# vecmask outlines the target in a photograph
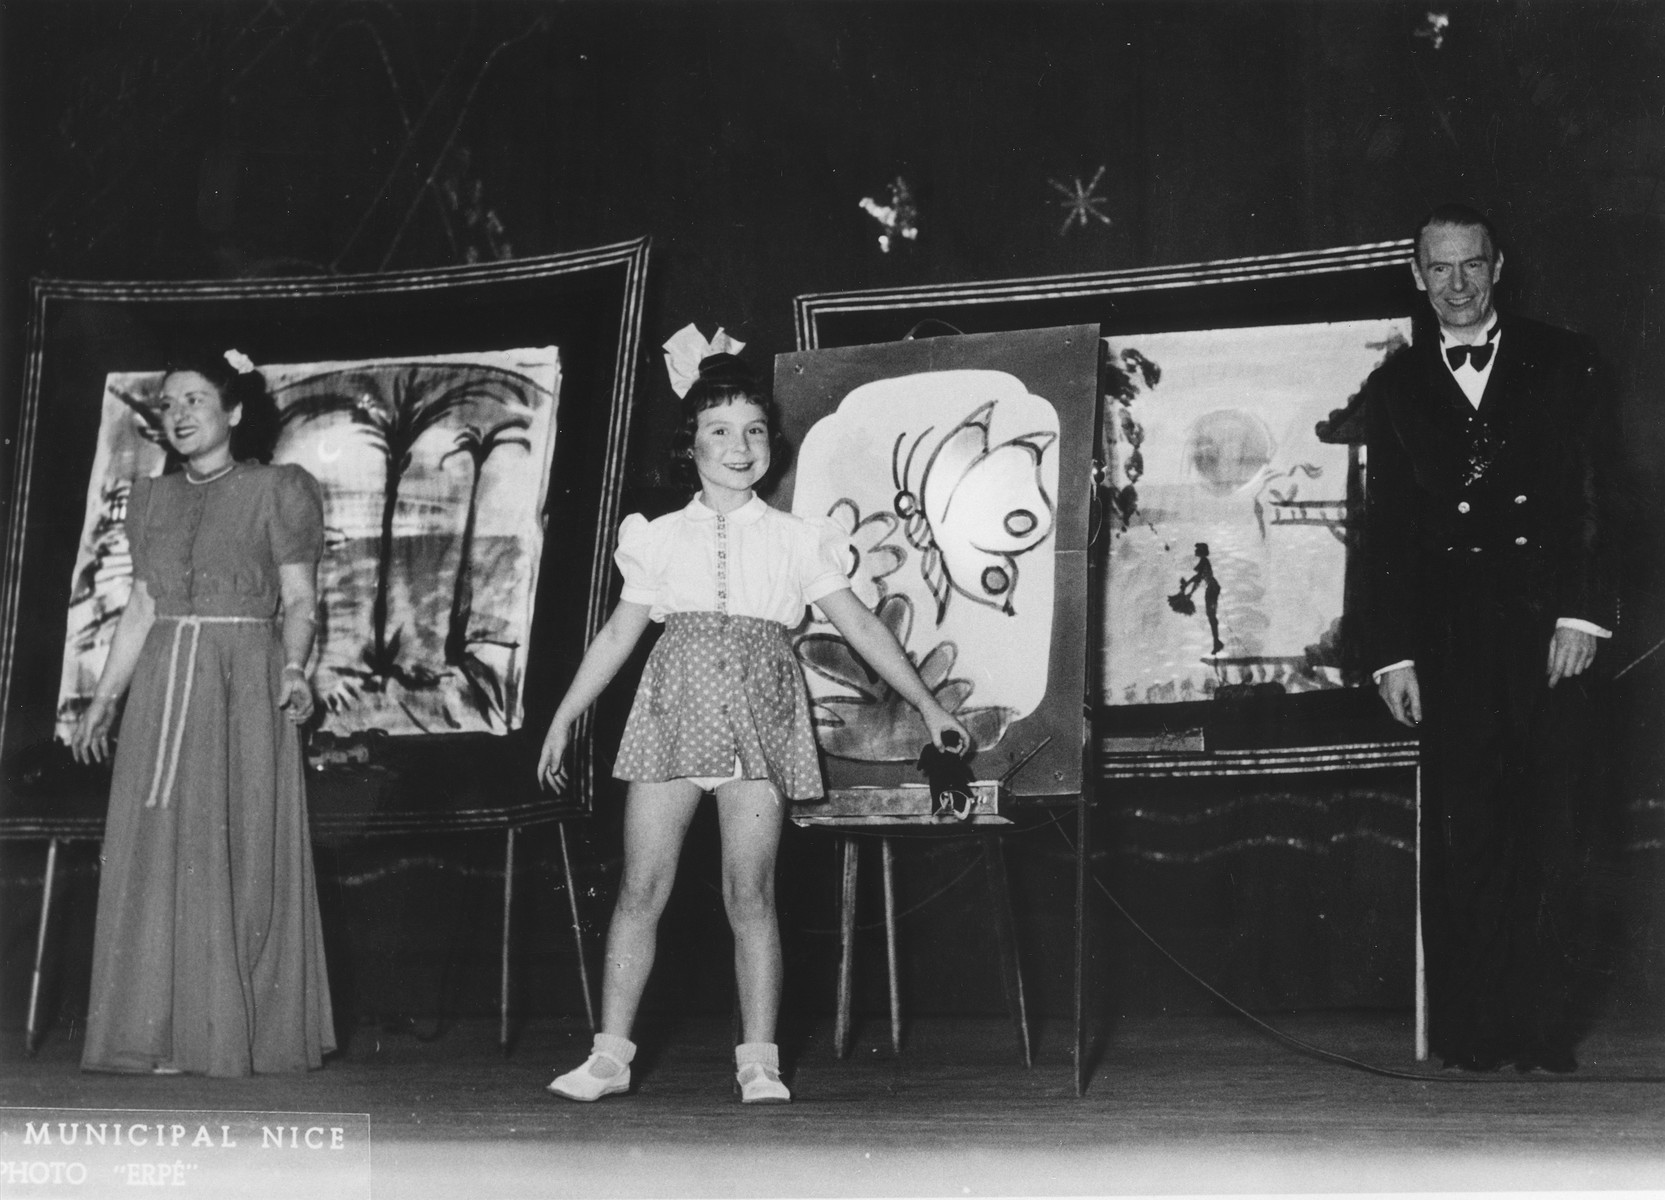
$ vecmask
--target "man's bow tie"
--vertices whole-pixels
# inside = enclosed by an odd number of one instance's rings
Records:
[[[1477,345],[1471,345],[1459,343],[1446,348],[1444,353],[1453,371],[1461,366],[1465,360],[1470,361],[1477,372],[1485,368],[1495,349],[1492,340],[1498,331],[1498,327],[1494,325],[1485,342]]]

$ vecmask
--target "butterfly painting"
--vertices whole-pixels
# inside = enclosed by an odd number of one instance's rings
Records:
[[[977,779],[1005,778],[1014,795],[1062,795],[1079,786],[1085,670],[1089,477],[1098,403],[1100,330],[1091,326],[935,337],[801,352],[776,359],[775,392],[784,430],[798,448],[776,498],[795,515],[843,536],[849,547],[841,562],[855,596],[895,638],[937,700],[972,731]],[[919,785],[918,757],[928,734],[911,703],[890,691],[814,604],[792,636],[804,673],[829,790]]]
[[[891,477],[896,490],[893,506],[908,542],[919,552],[920,573],[935,602],[937,623],[942,625],[954,594],[1012,616],[1019,577],[1018,557],[1045,543],[1053,527],[1055,506],[1043,483],[1041,462],[1058,435],[1045,429],[1026,432],[991,446],[990,423],[998,401],[983,403],[933,443],[934,425],[913,436],[907,430],[897,434],[891,450]]]
[[[1009,724],[1031,714],[1046,696],[1057,588],[1061,427],[1057,408],[1011,373],[988,369],[944,369],[879,376],[846,391],[802,435],[796,459],[791,511],[807,519],[834,524],[850,538],[848,573],[857,596],[887,622],[919,669],[939,672],[949,710],[991,721],[976,731],[984,750],[1000,743]],[[918,753],[914,710],[904,702],[892,713],[886,697],[873,693],[865,665],[852,674],[833,627],[812,619],[799,643],[817,716],[837,717],[816,726],[827,753],[856,760],[913,762]]]

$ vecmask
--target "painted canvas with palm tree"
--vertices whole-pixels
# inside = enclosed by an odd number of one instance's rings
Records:
[[[128,497],[135,479],[161,474],[167,462],[156,405],[161,378],[157,372],[120,372],[107,375],[102,399],[99,434],[87,490],[80,538],[73,573],[55,723],[56,737],[67,742],[101,674],[119,618],[128,601],[132,585],[132,565],[124,525]]]
[[[558,351],[549,349],[269,368],[266,373],[284,420],[278,460],[301,464],[317,477],[325,492],[328,548],[319,574],[324,613],[313,678],[327,711],[323,727],[341,735],[376,729],[389,733],[504,732],[520,724],[526,646],[542,542],[541,513],[547,489],[559,385]]]
[[[560,384],[559,350],[549,347],[452,355],[262,367],[284,420],[275,461],[298,463],[318,478],[324,492],[327,546],[320,568],[321,622],[311,672],[323,704],[323,728],[338,735],[509,731],[520,724],[527,638],[542,546],[541,514],[549,482]],[[104,454],[95,468],[76,589],[89,595],[72,607],[59,723],[72,722],[94,683],[129,584],[119,512],[134,476],[162,471],[161,451]],[[112,374],[106,388],[106,422],[126,431],[114,443],[147,443],[159,375]]]

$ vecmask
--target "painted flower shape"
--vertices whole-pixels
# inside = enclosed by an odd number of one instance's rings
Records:
[[[845,533],[851,549],[845,570],[856,596],[869,610],[876,610],[888,592],[884,579],[897,571],[906,562],[906,551],[887,541],[898,526],[898,519],[890,512],[878,512],[862,517],[856,503],[846,498],[834,503],[827,516]]]
[[[796,648],[804,667],[849,693],[812,700],[812,719],[822,749],[837,757],[868,761],[914,761],[930,737],[920,714],[866,665],[840,636],[811,632],[798,640]],[[969,732],[976,747],[986,749],[998,742],[1016,714],[1007,707],[966,708],[975,684],[952,676],[958,647],[945,640],[919,660],[912,659],[923,682],[947,711],[956,715]],[[903,594],[883,597],[875,614],[904,648],[913,622],[913,603]]]

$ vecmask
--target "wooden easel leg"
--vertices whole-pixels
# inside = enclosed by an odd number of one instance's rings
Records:
[[[900,998],[894,880],[894,851],[893,840],[887,837],[881,839],[886,938],[892,1044],[894,1053],[900,1054],[902,1029]]]
[[[835,1052],[839,1058],[848,1057],[851,1046],[851,1018],[854,940],[858,862],[857,855],[858,848],[857,839],[846,835],[842,839],[842,874],[840,908],[840,961],[837,990],[835,1026]]]
[[[1421,890],[1422,836],[1421,770],[1418,764],[1415,776],[1415,1014],[1414,1053],[1416,1062],[1426,1061],[1429,1056],[1428,1025],[1428,1006],[1425,952],[1423,937],[1423,915]]]
[[[49,838],[43,884],[40,913],[25,1033],[25,1055],[33,1056],[38,1046],[38,1008],[42,979],[43,965],[55,879],[55,870],[59,838]]]
[[[510,979],[511,923],[516,829],[511,824],[506,831],[500,981],[500,1026],[499,1041],[502,1052],[508,1055],[510,1040]]]
[[[1015,921],[1011,904],[1009,881],[1003,843],[999,835],[989,834],[983,837],[983,855],[986,877],[994,913],[994,925],[1000,952],[1002,975],[1009,1010],[1016,1026],[1021,1052],[1025,1066],[1032,1066],[1032,1055],[1022,975],[1017,953]]]
[[[1089,802],[1084,785],[1083,793],[1077,797],[1077,816],[1075,878],[1074,977],[1074,1060],[1075,1088],[1078,1098],[1084,1096],[1087,1082],[1088,1038],[1086,1024],[1086,960],[1087,948],[1086,927],[1088,867],[1090,860],[1088,829]]]
[[[582,928],[577,898],[576,887],[570,861],[566,826],[564,822],[558,825],[564,885],[567,891],[581,987],[588,1024],[592,1034],[598,1031],[587,967]]]

